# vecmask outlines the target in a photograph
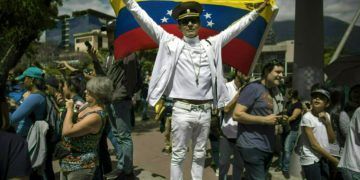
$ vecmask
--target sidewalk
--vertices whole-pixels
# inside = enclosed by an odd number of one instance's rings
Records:
[[[137,117],[135,129],[134,127],[133,131],[132,136],[134,144],[134,172],[138,180],[158,180],[169,179],[170,171],[170,163],[171,155],[166,154],[161,151],[164,146],[164,136],[160,133],[159,128],[159,122],[155,122],[154,120],[142,121]],[[207,156],[203,179],[206,180],[217,180],[218,178],[215,174],[214,170],[210,167],[211,162],[211,158]],[[190,150],[184,163],[184,180],[190,180],[191,178],[190,173],[191,163]],[[280,172],[274,172],[274,168],[269,171],[272,175],[272,179],[275,180],[285,179]],[[59,177],[59,166],[57,161],[53,162],[55,172],[57,177]],[[116,163],[116,158],[113,154],[112,158],[114,166]],[[113,148],[109,140],[108,143],[110,149],[114,149]],[[292,177],[291,179],[301,179]],[[231,174],[231,168],[228,173]]]

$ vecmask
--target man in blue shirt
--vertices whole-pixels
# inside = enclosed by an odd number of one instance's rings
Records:
[[[274,110],[282,109],[280,104],[274,101],[274,99],[279,93],[277,86],[279,86],[283,77],[283,73],[284,69],[282,64],[276,60],[265,65],[262,71],[261,80],[248,85],[242,90],[233,114],[233,119],[239,122],[237,145],[239,148],[240,154],[243,160],[246,171],[246,179],[266,179],[267,172],[270,166],[275,143],[275,126],[282,116],[274,114]]]

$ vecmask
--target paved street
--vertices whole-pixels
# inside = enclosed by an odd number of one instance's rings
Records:
[[[170,169],[170,155],[161,152],[164,145],[164,136],[160,133],[159,128],[159,122],[156,122],[153,120],[146,121],[144,122],[137,118],[135,127],[132,134],[134,143],[134,163],[135,169],[134,171],[137,179],[144,180],[156,180],[169,179]],[[218,178],[215,174],[214,170],[211,167],[211,158],[207,156],[206,162],[206,166],[204,172],[204,180],[217,180]],[[190,180],[190,175],[191,157],[187,156],[184,166],[184,180]],[[272,179],[279,180],[284,178],[280,172],[275,172],[271,168]],[[59,169],[58,162],[54,161],[54,167],[55,171],[58,175]],[[113,162],[115,165],[116,161],[115,156],[112,156]],[[300,179],[292,177],[291,179]],[[110,146],[111,150],[112,148],[111,144]]]

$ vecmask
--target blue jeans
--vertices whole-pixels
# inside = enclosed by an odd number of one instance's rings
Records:
[[[318,162],[313,163],[315,164],[307,165],[303,165],[302,168],[304,172],[305,176],[307,180],[326,180],[330,178],[329,166],[328,165],[327,161],[323,159],[322,159]]]
[[[219,166],[219,180],[227,180],[227,175],[231,162],[233,166],[232,171],[233,169],[232,175],[232,179],[236,180],[240,180],[241,179],[241,175],[243,171],[244,164],[236,145],[236,139],[230,139],[230,140],[223,136],[220,136],[219,145],[220,143],[220,152],[219,157],[220,155]],[[231,161],[231,155],[233,155],[233,159]]]
[[[115,149],[118,161],[117,165],[117,169],[122,170],[125,174],[132,173],[133,169],[133,143],[131,135],[131,108],[132,104],[131,100],[125,100],[121,101],[115,102],[110,105],[109,118],[111,126],[111,131],[109,139],[112,141]],[[114,144],[114,138],[118,142]]]
[[[269,152],[262,151],[255,148],[245,148],[239,147],[238,149],[243,160],[245,169],[246,169],[245,176],[247,180],[265,180],[267,176],[268,171],[271,164],[272,156],[273,158],[273,153]]]
[[[358,172],[353,171],[345,168],[341,168],[340,170],[343,178],[345,180],[360,180],[360,173]]]
[[[211,153],[212,159],[217,169],[219,166],[219,139],[210,132],[209,137],[211,149]]]
[[[285,140],[282,155],[281,161],[281,165],[282,171],[287,172],[289,171],[289,166],[290,162],[291,154],[293,150],[297,139],[298,133],[298,131],[290,131],[286,137]]]

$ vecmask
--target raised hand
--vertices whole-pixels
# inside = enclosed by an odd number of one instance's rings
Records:
[[[66,107],[68,110],[72,110],[74,106],[74,103],[72,99],[65,99],[66,101]]]
[[[320,121],[324,123],[326,125],[328,125],[330,122],[330,120],[329,120],[327,115],[326,112],[320,112],[318,115]]]
[[[257,10],[258,13],[259,11],[259,13],[263,11],[266,6],[270,4],[269,1],[271,0],[264,0],[264,1],[259,7]]]

